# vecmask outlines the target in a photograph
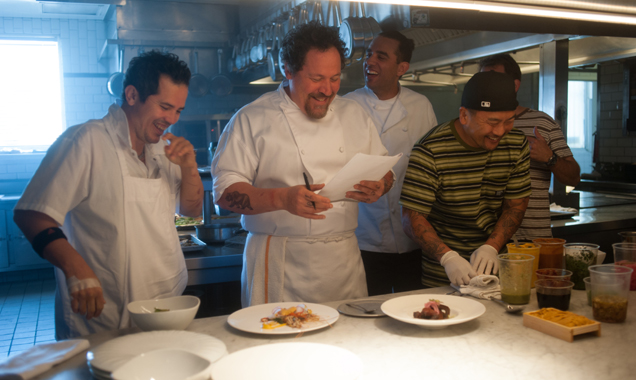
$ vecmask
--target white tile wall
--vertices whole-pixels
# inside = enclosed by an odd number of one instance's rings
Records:
[[[110,63],[108,57],[99,61],[99,54],[107,36],[116,26],[113,20],[100,21],[90,20],[45,19],[23,18],[0,18],[0,36],[54,36],[58,38],[62,57],[62,64],[64,75],[65,113],[67,126],[75,125],[90,119],[103,117],[115,99],[108,94],[106,86]],[[10,180],[31,179],[44,154],[0,154],[0,180]],[[7,193],[0,181],[0,194]]]

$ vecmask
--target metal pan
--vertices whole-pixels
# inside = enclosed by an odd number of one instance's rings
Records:
[[[208,94],[210,90],[210,84],[206,77],[198,73],[198,52],[195,51],[194,54],[193,68],[194,72],[190,80],[189,89],[190,94],[196,97],[202,97]]]
[[[218,62],[218,66],[219,74],[213,77],[210,81],[210,92],[215,95],[220,97],[229,95],[233,91],[233,86],[229,78],[222,74],[222,56],[223,50],[218,48],[217,52]]]
[[[123,59],[124,55],[123,53],[123,49],[119,49],[118,54],[118,61],[119,71],[111,74],[107,82],[107,89],[109,94],[119,99],[122,99],[124,87],[123,85],[124,83],[125,75],[123,71]]]

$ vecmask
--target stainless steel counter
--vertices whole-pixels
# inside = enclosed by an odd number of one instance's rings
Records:
[[[186,252],[184,253],[188,275],[188,285],[196,285],[220,283],[240,280],[243,261],[243,245],[219,243],[220,244],[209,244],[199,251]],[[182,232],[181,235],[186,234],[192,232]]]

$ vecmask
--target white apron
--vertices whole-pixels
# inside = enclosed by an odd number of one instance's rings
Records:
[[[354,231],[325,236],[295,237],[281,237],[250,233],[247,237],[242,276],[242,306],[246,307],[258,304],[280,302],[306,302],[321,303],[343,299],[360,298],[368,296],[365,273]]]
[[[123,182],[123,194],[124,226],[125,252],[106,252],[105,254],[119,255],[112,258],[112,268],[92,268],[100,280],[107,303],[100,317],[88,320],[83,316],[72,312],[66,286],[60,281],[64,276],[58,274],[58,295],[64,304],[63,315],[65,325],[56,323],[56,338],[61,339],[94,333],[100,331],[131,327],[131,321],[126,306],[130,301],[160,298],[181,295],[187,283],[187,272],[176,229],[173,221],[176,204],[175,195],[171,193],[167,177],[159,161],[159,176],[155,179],[131,177],[124,154],[130,154],[130,150],[117,135],[116,126],[107,125],[107,129],[116,149]],[[99,271],[108,271],[115,275],[106,278],[115,278],[114,282],[105,280]],[[147,161],[154,159],[156,154],[150,147],[146,146]]]

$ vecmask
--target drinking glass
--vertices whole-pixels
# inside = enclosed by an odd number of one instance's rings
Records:
[[[510,304],[529,304],[531,288],[531,281],[532,277],[534,256],[526,254],[508,254],[498,254],[499,266],[499,274],[502,300]]]

